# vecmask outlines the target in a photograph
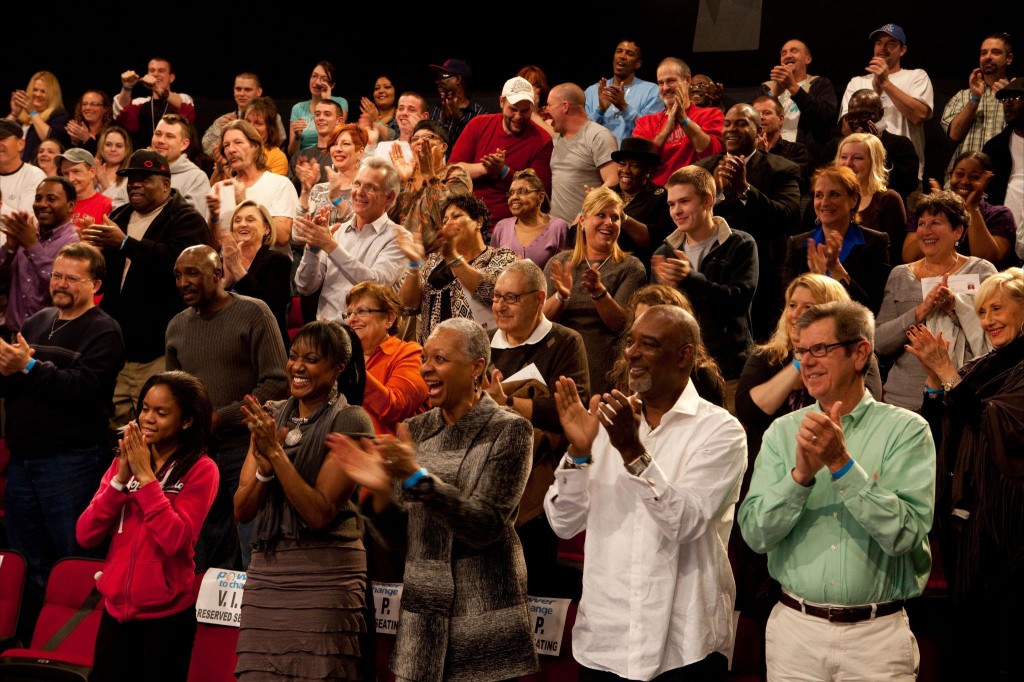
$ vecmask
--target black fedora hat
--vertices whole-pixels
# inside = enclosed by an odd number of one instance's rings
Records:
[[[654,144],[649,140],[643,138],[633,137],[626,137],[622,142],[619,150],[615,151],[611,155],[612,160],[617,162],[631,159],[640,161],[655,167],[660,164],[661,158]]]

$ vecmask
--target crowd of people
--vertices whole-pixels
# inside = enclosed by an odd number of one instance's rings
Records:
[[[922,592],[939,561],[949,584],[951,636],[941,656],[951,676],[1019,680],[1024,573],[1024,78],[1011,79],[1012,37],[986,35],[969,83],[943,107],[942,128],[956,148],[945,178],[924,178],[925,125],[936,105],[928,72],[901,66],[908,39],[902,27],[888,23],[870,34],[868,66],[840,94],[826,77],[811,75],[808,43],[789,39],[753,101],[723,106],[723,86],[676,57],[666,57],[642,80],[643,48],[630,38],[615,45],[611,75],[591,84],[549,84],[541,67],[528,64],[504,83],[496,103],[473,100],[470,64],[455,58],[434,66],[439,104],[380,75],[370,95],[353,104],[339,95],[333,63],[314,64],[307,99],[284,112],[249,71],[234,78],[235,108],[198,134],[194,98],[176,91],[173,64],[154,56],[145,75],[125,70],[117,94],[87,89],[67,112],[55,73],[35,72],[0,123],[0,386],[10,460],[4,497],[7,545],[24,553],[30,565],[20,633],[30,633],[54,561],[72,555],[108,556],[97,586],[107,603],[96,644],[94,679],[121,680],[175,654],[152,679],[183,680],[194,630],[192,575],[212,567],[248,571],[238,644],[238,679],[368,679],[372,674],[373,608],[367,584],[397,570],[404,587],[392,669],[398,680],[507,680],[539,670],[526,594],[580,598],[571,647],[583,680],[725,680],[735,636],[734,608],[751,614],[763,630],[766,679],[916,679],[921,659],[905,606]],[[584,564],[575,588],[558,562],[559,542],[585,531]]]

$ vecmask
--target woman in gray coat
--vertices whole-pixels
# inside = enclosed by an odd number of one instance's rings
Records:
[[[336,433],[328,437],[329,448],[351,477],[375,493],[374,509],[393,503],[408,512],[407,553],[401,613],[391,667],[398,680],[484,682],[514,678],[538,671],[526,599],[526,568],[513,521],[530,470],[532,451],[532,424],[513,412],[502,409],[481,388],[481,378],[489,362],[490,347],[487,335],[477,323],[465,318],[454,318],[437,324],[424,346],[423,375],[432,409],[397,426],[398,439],[387,437],[359,444]]]

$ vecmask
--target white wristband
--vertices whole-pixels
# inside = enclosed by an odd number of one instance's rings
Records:
[[[118,481],[114,477],[110,481],[111,487],[120,492],[125,492],[126,486]]]
[[[258,481],[265,483],[272,481],[277,476],[273,473],[267,476],[262,475],[258,468],[255,473],[255,476]]]

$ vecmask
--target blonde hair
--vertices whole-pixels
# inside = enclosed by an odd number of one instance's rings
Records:
[[[614,206],[622,216],[624,204],[620,196],[607,187],[600,187],[589,192],[584,200],[581,210],[581,214],[577,221],[577,237],[571,258],[573,266],[577,266],[587,260],[586,251],[586,237],[583,219],[605,209]],[[611,260],[617,264],[628,255],[619,247],[617,241],[612,246]]]
[[[1024,270],[1018,267],[1012,267],[990,276],[982,282],[977,291],[974,302],[976,312],[980,310],[987,300],[998,291],[1002,291],[1004,295],[1011,299],[1020,307],[1024,309]]]
[[[838,281],[824,275],[809,273],[804,273],[793,279],[788,286],[785,293],[785,306],[772,335],[767,342],[756,347],[755,351],[768,354],[770,362],[777,363],[783,362],[789,355],[792,349],[792,340],[789,335],[788,304],[795,290],[800,287],[807,288],[818,305],[836,301],[847,301],[851,300],[847,291]]]
[[[866,196],[870,196],[876,193],[884,192],[888,189],[889,171],[886,165],[887,158],[885,149],[878,137],[868,133],[853,133],[842,140],[838,146],[833,164],[839,167],[843,147],[848,144],[855,143],[865,144],[870,158],[870,166],[867,177],[860,186],[861,192]]]
[[[59,109],[63,109],[62,94],[59,83],[55,75],[48,71],[38,71],[29,79],[26,90],[30,98],[33,84],[37,80],[42,80],[46,88],[48,100],[46,108],[38,112],[39,117],[44,121],[47,121],[55,110]],[[31,123],[31,118],[27,111],[22,111],[18,116],[18,120],[23,124],[27,125]]]

